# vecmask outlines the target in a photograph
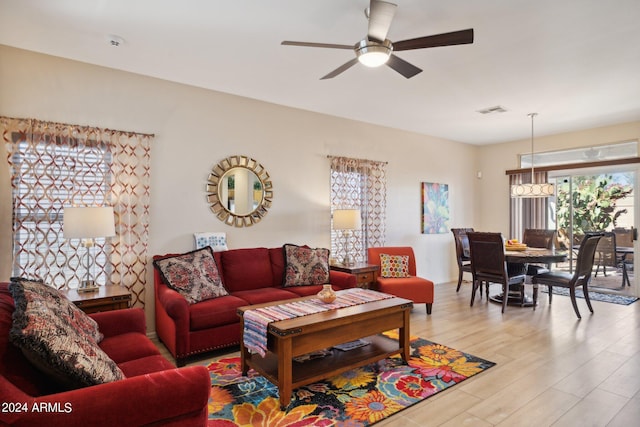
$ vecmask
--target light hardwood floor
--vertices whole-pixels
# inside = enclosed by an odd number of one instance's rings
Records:
[[[474,306],[470,308],[470,284],[466,281],[458,294],[454,283],[436,285],[433,314],[427,317],[423,303],[412,310],[410,333],[498,363],[495,367],[432,397],[378,424],[382,426],[424,427],[431,426],[555,426],[608,426],[612,427],[640,425],[640,301],[627,306],[592,301],[595,313],[589,313],[584,300],[577,300],[583,319],[577,320],[568,297],[555,296],[550,307],[547,294],[541,293],[538,309],[510,307],[502,315],[500,305],[476,298]]]

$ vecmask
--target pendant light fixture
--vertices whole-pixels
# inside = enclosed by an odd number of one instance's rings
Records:
[[[549,183],[535,183],[534,164],[534,118],[539,113],[529,113],[528,116],[531,117],[531,183],[526,183],[514,185],[511,186],[511,198],[539,198],[554,196],[554,185]]]

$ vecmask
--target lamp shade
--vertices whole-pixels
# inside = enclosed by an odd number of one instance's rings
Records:
[[[64,207],[63,230],[63,236],[68,239],[77,238],[86,239],[102,237],[109,237],[115,235],[114,213],[112,207]]]
[[[554,185],[549,183],[527,183],[523,184],[517,184],[511,186],[511,197],[516,198],[542,198],[547,197],[554,196]]]
[[[361,228],[361,214],[359,209],[338,209],[333,211],[333,229],[338,230],[355,230]]]

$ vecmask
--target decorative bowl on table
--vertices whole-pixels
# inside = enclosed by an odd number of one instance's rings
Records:
[[[527,250],[527,245],[523,243],[521,243],[517,240],[513,239],[512,240],[508,240],[505,244],[505,250],[510,251],[523,251]]]

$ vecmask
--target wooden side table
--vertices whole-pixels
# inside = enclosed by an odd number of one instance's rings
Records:
[[[366,289],[374,288],[379,270],[379,266],[365,263],[357,263],[348,266],[343,264],[335,263],[330,265],[331,270],[339,271],[355,275],[356,277],[357,286]]]
[[[92,292],[79,292],[75,289],[60,290],[64,295],[78,307],[86,313],[92,313],[129,308],[132,297],[131,294],[125,287],[112,285],[99,286],[98,291]]]

